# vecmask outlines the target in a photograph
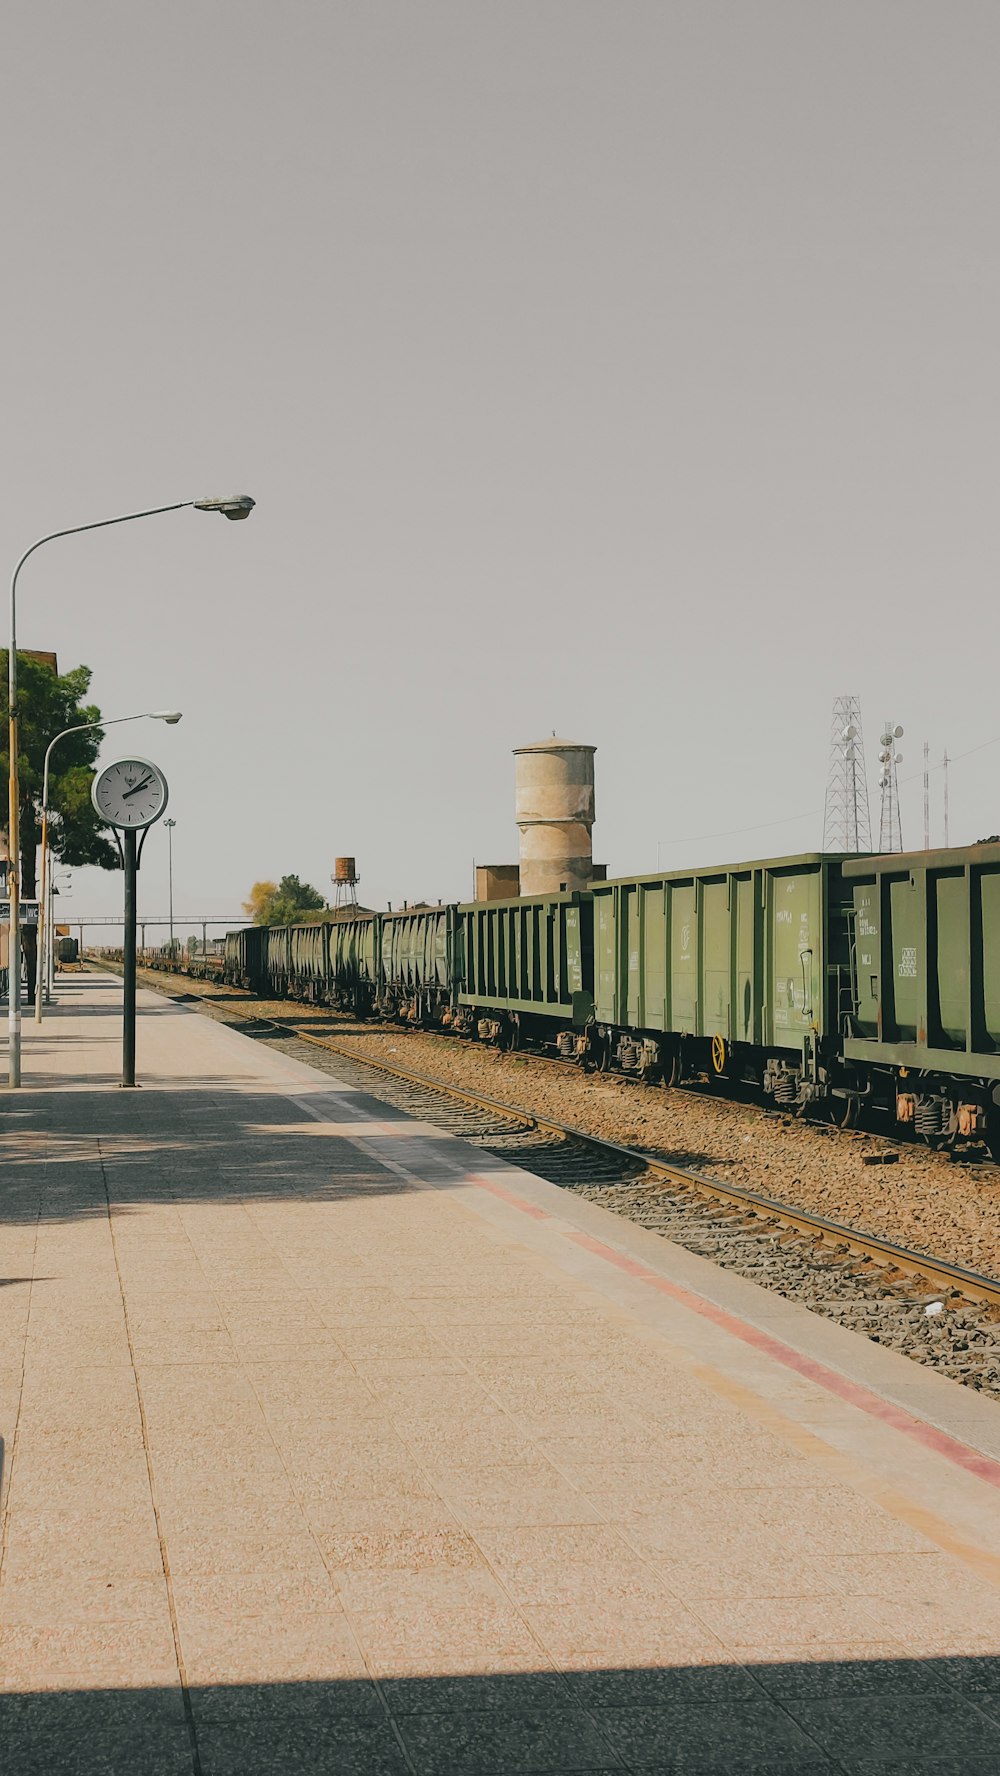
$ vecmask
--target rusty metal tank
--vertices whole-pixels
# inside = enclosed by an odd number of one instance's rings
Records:
[[[520,894],[530,896],[585,889],[592,869],[592,831],[595,815],[594,776],[595,747],[555,737],[515,749],[516,819],[520,832]]]
[[[356,866],[356,859],[352,857],[336,857],[333,878],[334,883],[352,885],[358,881]]]

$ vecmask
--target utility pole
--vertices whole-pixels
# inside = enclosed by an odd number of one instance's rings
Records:
[[[167,818],[164,823],[168,833],[168,872],[169,894],[169,948],[172,960],[174,955],[173,887],[172,862],[172,833],[176,823],[175,819]]]
[[[945,748],[943,758],[943,793],[944,815],[944,843],[946,849],[949,845],[949,759],[947,749]]]
[[[929,772],[929,742],[923,742],[923,809],[924,831],[924,850],[930,850],[930,795]]]

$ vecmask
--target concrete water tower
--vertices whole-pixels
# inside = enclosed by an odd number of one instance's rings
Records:
[[[527,896],[583,889],[592,878],[592,831],[595,815],[594,778],[595,747],[554,737],[515,750],[516,819],[520,832],[520,894]]]

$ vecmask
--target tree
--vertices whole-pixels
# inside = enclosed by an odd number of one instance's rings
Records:
[[[326,902],[320,893],[310,885],[302,882],[297,875],[284,875],[278,884],[265,880],[254,884],[242,909],[255,925],[285,925],[307,921],[327,911]]]
[[[46,664],[18,650],[18,735],[21,890],[25,898],[36,897],[41,820],[40,816],[45,752],[51,740],[64,729],[100,719],[100,708],[84,701],[92,679],[91,669],[83,664],[60,676]],[[70,866],[94,865],[109,869],[119,867],[119,855],[92,806],[91,791],[95,760],[104,735],[100,727],[67,736],[52,753],[49,783],[49,842],[53,855]],[[8,679],[8,650],[0,650],[0,723],[0,772],[5,781],[9,775]],[[35,957],[35,938],[30,929],[25,932],[25,952],[30,989]],[[6,829],[6,807],[0,821]]]
[[[99,707],[84,702],[93,675],[89,667],[81,665],[59,676],[46,665],[18,651],[20,834],[22,893],[29,899],[37,892],[37,853],[40,837],[44,757],[50,741],[65,728],[101,720]],[[95,762],[104,735],[100,727],[67,736],[51,754],[49,787],[49,842],[53,855],[70,866],[94,865],[109,869],[119,867],[119,855],[92,806],[91,791]],[[7,677],[8,651],[0,649],[0,719],[2,723],[0,769],[5,780],[9,772]]]

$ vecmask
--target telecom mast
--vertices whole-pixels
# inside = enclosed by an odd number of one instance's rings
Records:
[[[901,825],[899,804],[897,767],[902,760],[902,754],[895,750],[895,742],[903,736],[904,730],[901,725],[887,721],[880,738],[881,749],[879,754],[880,766],[879,784],[881,792],[880,833],[879,848],[882,853],[902,851]]]
[[[870,852],[872,848],[869,805],[860,702],[857,696],[841,696],[835,700],[832,711],[828,779],[824,813],[823,850],[827,852]]]

